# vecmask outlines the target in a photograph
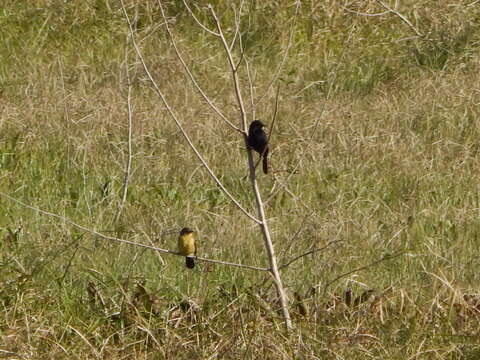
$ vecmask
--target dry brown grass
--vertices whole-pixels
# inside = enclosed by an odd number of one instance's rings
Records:
[[[403,3],[399,10],[432,40],[397,41],[413,32],[394,15],[371,18],[353,16],[331,0],[309,15],[313,2],[304,2],[292,51],[282,75],[279,112],[273,134],[271,163],[283,180],[299,161],[303,163],[288,184],[293,197],[282,190],[266,207],[280,264],[317,246],[341,239],[320,253],[306,256],[281,272],[290,294],[295,330],[291,338],[285,338],[271,281],[265,274],[202,263],[194,272],[186,273],[178,259],[103,241],[2,199],[0,261],[0,355],[9,358],[196,358],[335,359],[342,358],[421,359],[476,359],[480,353],[478,337],[479,166],[478,153],[478,43],[476,6],[422,2]],[[7,1],[0,24],[9,25],[2,41],[8,54],[0,66],[1,91],[0,190],[28,203],[122,238],[168,248],[175,247],[175,236],[162,233],[188,224],[199,232],[202,256],[262,266],[267,264],[256,228],[236,210],[202,170],[149,86],[126,40],[126,30],[117,2],[87,2],[84,6],[37,0],[35,9]],[[250,209],[254,206],[246,176],[246,162],[242,139],[216,118],[193,91],[160,30],[152,35],[153,26],[160,24],[154,1],[139,5],[139,39],[149,35],[142,45],[149,65],[190,136],[225,185]],[[205,88],[230,118],[237,120],[230,78],[218,46],[197,31],[183,13],[174,25],[181,47]],[[253,12],[249,46],[257,96],[264,89],[287,36],[285,26],[293,9],[279,6],[277,21],[269,18],[265,9]],[[126,112],[125,50],[134,78],[133,172],[123,216],[115,223],[126,158]],[[270,122],[275,95],[272,89],[256,116]],[[265,197],[280,185],[270,175],[259,178]],[[356,11],[381,11],[373,0]],[[320,119],[315,139],[309,141],[315,120]],[[326,98],[329,82],[334,81],[332,97]],[[355,29],[348,45],[345,39],[354,24]]]

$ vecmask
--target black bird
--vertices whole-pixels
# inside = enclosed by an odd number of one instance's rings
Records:
[[[266,175],[268,172],[268,164],[267,160],[268,152],[268,139],[267,135],[263,129],[265,126],[261,121],[255,120],[250,124],[249,129],[247,140],[249,147],[259,153],[263,158],[263,171]]]

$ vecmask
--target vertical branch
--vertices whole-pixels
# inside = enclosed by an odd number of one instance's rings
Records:
[[[247,123],[245,108],[242,96],[238,75],[237,68],[234,61],[232,53],[224,35],[223,31],[218,18],[211,5],[208,6],[214,18],[221,41],[226,53],[228,61],[231,71],[233,79],[235,93],[239,107],[240,113],[240,120],[243,125],[245,141],[246,141],[246,135],[248,126]]]
[[[235,45],[236,40],[238,35],[240,34],[239,39],[241,40],[240,26],[241,20],[241,15],[245,0],[242,0],[240,4],[238,14],[235,12],[235,8],[233,6],[233,10],[235,14],[234,16],[235,22],[235,31],[234,36],[231,42],[230,49],[232,51]]]
[[[121,203],[115,218],[116,222],[120,217],[122,212],[126,201],[131,173],[132,157],[132,122],[133,114],[131,102],[131,95],[132,85],[131,78],[129,70],[128,57],[128,52],[126,49],[125,58],[125,63],[127,82],[128,86],[127,95],[127,107],[128,135],[127,146],[128,150],[127,159],[125,170],[124,179],[122,187],[122,194]]]
[[[210,5],[209,8],[215,21],[220,39],[225,50],[233,79],[235,93],[240,112],[241,120],[243,123],[245,131],[244,138],[247,151],[248,163],[251,183],[255,198],[259,220],[259,225],[264,239],[264,243],[267,253],[270,265],[270,271],[273,276],[283,315],[287,332],[292,329],[292,324],[288,308],[288,302],[279,271],[272,240],[270,234],[264,206],[256,177],[255,168],[252,152],[248,145],[246,132],[247,128],[247,122],[245,108],[243,101],[238,74],[238,67],[235,66],[231,49],[228,45],[218,18]]]

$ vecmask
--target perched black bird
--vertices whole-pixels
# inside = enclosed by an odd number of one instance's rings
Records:
[[[268,152],[268,139],[267,135],[263,129],[266,126],[260,121],[255,119],[250,125],[247,140],[249,147],[259,153],[263,158],[263,171],[266,175],[268,172],[268,164],[267,160]]]

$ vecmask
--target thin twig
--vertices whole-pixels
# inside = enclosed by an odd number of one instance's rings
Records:
[[[275,182],[279,184],[282,188],[279,188],[280,189],[276,191],[278,192],[281,189],[282,189],[296,201],[301,203],[303,207],[310,211],[312,211],[311,207],[304,202],[302,198],[291,191],[286,183],[281,181],[275,174],[273,171],[273,175]],[[270,196],[269,197],[265,202],[265,204],[269,203],[273,198],[274,197]],[[274,192],[274,188],[273,187],[270,193],[271,194],[275,193]]]
[[[59,219],[68,224],[81,230],[94,235],[102,239],[139,247],[154,250],[162,253],[180,256],[186,256],[174,251],[153,246],[118,238],[105,235],[94,230],[81,225],[66,217],[50,212],[41,209],[27,204],[0,191],[0,196],[29,209],[44,215]],[[271,269],[259,267],[241,264],[218,260],[199,257],[195,258],[201,261],[220,264],[230,266],[244,268],[261,271],[269,271]]]
[[[242,0],[240,4],[239,10],[238,13],[238,19],[237,16],[237,12],[236,14],[235,9],[233,6],[233,10],[235,14],[234,19],[235,17],[235,31],[234,36],[231,42],[230,49],[230,51],[234,51],[233,50],[238,34],[241,34],[240,30],[241,20],[241,15],[245,0]],[[238,37],[241,38],[241,37],[242,36]]]
[[[279,96],[280,86],[277,86],[277,89],[275,98],[275,102],[274,111],[272,117],[271,127],[269,131],[268,138],[270,140],[273,129],[275,123],[276,117],[278,110],[278,100]]]
[[[314,214],[315,214],[315,211],[310,211],[310,213],[305,216],[297,230],[290,239],[288,245],[282,250],[282,254],[280,256],[283,262],[286,255],[287,253],[290,249],[296,240],[305,228],[305,224],[308,219]]]
[[[190,147],[215,182],[229,199],[248,217],[259,225],[260,221],[252,215],[245,209],[242,206],[230,193],[213,172],[191,140],[167,101],[165,96],[152,76],[140,50],[136,42],[131,22],[128,16],[123,0],[120,0],[125,18],[132,36],[132,43],[139,58],[146,74],[165,107],[177,126]]]
[[[142,235],[144,235],[148,240],[151,245],[154,246],[155,243],[154,242],[149,235],[142,231]],[[160,254],[161,253],[156,252],[157,257],[161,265],[165,265],[165,262]]]
[[[267,145],[271,142],[271,138],[273,131],[276,119],[276,117],[278,110],[278,100],[279,96],[280,86],[278,86],[277,89],[275,99],[274,111],[272,117],[272,119],[269,131],[267,138]],[[266,148],[262,154],[263,157]]]
[[[318,127],[320,123],[320,119],[322,119],[325,112],[327,103],[329,102],[338,73],[343,60],[344,55],[347,47],[346,45],[350,40],[352,36],[355,26],[355,24],[350,31],[344,47],[340,56],[340,60],[337,64],[333,77],[329,85],[325,100],[320,111],[320,113],[316,120],[314,124],[313,129],[307,143],[305,152],[306,154],[308,150],[312,143],[317,131]],[[267,203],[273,199],[279,191],[286,187],[288,183],[292,176],[296,173],[297,169],[301,166],[303,157],[301,157],[294,168],[290,173],[285,180],[283,184],[280,183],[281,186],[264,201]]]
[[[245,57],[245,62],[246,70],[249,86],[250,107],[252,119],[253,121],[256,117],[256,110],[254,102],[254,87],[248,59],[246,58]],[[243,53],[243,46],[241,43],[241,50]],[[240,44],[241,42],[241,36],[240,38]]]
[[[417,36],[422,37],[424,36],[416,29],[416,28],[406,17],[396,10],[391,8],[386,4],[381,1],[382,0],[377,0],[377,2],[383,6],[386,9],[392,13],[396,15],[405,23],[415,32]]]
[[[79,241],[78,241],[76,246],[67,264],[63,273],[63,276],[60,278],[59,283],[62,284],[64,280],[67,275],[72,263],[75,256],[80,247]],[[77,239],[76,240],[77,242]]]
[[[382,16],[390,13],[390,11],[389,10],[379,13],[364,13],[353,10],[350,9],[344,6],[341,6],[342,8],[348,12],[353,13],[360,16],[373,17]]]
[[[280,63],[274,74],[271,79],[264,92],[256,102],[256,107],[260,104],[266,96],[270,89],[277,80],[286,61],[290,47],[291,47],[297,18],[301,3],[301,1],[297,0],[296,5],[295,14],[292,20],[290,30],[287,46],[283,55]]]
[[[234,36],[230,45],[229,50],[231,52],[233,51],[236,39],[239,33],[240,34],[239,38],[239,42],[241,49],[240,54],[240,58],[237,63],[235,67],[235,73],[239,69],[245,56],[245,52],[243,48],[242,38],[240,28],[241,22],[240,18],[244,2],[244,0],[242,0],[240,6],[239,11],[238,22],[237,19],[236,12],[235,12],[235,8],[233,8],[235,13],[235,30]]]
[[[260,271],[268,271],[269,273],[270,269],[269,268],[259,267],[254,266],[250,265],[241,264],[218,260],[205,258],[199,257],[195,257],[195,260],[198,260],[211,263],[215,263],[234,267],[246,268],[248,269]]]
[[[96,349],[84,335],[78,330],[72,326],[68,324],[67,327],[68,328],[72,330],[78,335],[79,335],[82,340],[89,346],[95,355],[95,356],[97,359],[101,359],[102,357],[101,355]]]
[[[382,262],[394,259],[395,258],[405,254],[405,252],[398,252],[397,254],[391,255],[384,256],[384,257],[367,265],[360,267],[346,273],[340,275],[335,278],[327,283],[324,287],[324,293],[328,287],[332,284],[340,279],[349,275],[353,273],[367,269]]]
[[[249,88],[250,106],[251,114],[251,118],[253,121],[256,117],[256,110],[254,102],[254,86],[252,76],[248,59],[245,53],[245,47],[244,49],[243,39],[240,32],[239,41],[240,51],[244,59]],[[246,30],[247,34],[250,29],[250,15],[249,17],[248,27]],[[229,50],[232,51],[232,49]]]
[[[183,2],[189,13],[193,18],[198,25],[205,31],[215,36],[220,36],[219,34],[209,29],[199,21],[185,0],[183,0]]]
[[[328,243],[324,246],[320,248],[314,248],[307,252],[297,256],[290,260],[286,263],[282,265],[279,266],[279,270],[281,270],[287,267],[294,262],[308,255],[321,251],[325,249],[331,245],[335,243],[341,242],[344,240],[335,240]]]
[[[245,54],[243,50],[240,55],[240,58],[235,66],[234,65],[235,72],[237,72],[241,65],[243,60],[244,60],[244,54]]]
[[[230,67],[233,79],[235,93],[239,107],[240,113],[240,117],[242,122],[244,133],[246,136],[247,128],[247,123],[245,109],[244,105],[236,66],[231,52],[226,39],[224,35],[218,18],[212,6],[208,5],[210,11],[215,21],[219,35],[221,41],[226,53],[228,62]]]
[[[128,85],[127,96],[127,114],[128,134],[127,147],[128,151],[127,156],[127,161],[125,166],[125,170],[124,179],[122,186],[122,194],[121,203],[118,210],[116,217],[115,218],[117,222],[120,217],[127,199],[128,188],[131,174],[132,158],[133,157],[132,150],[132,124],[133,112],[132,108],[131,99],[132,84],[129,70],[128,57],[128,53],[126,50],[125,55],[125,62],[127,81]]]
[[[171,43],[173,47],[177,57],[181,63],[185,71],[194,85],[197,90],[203,98],[216,114],[231,127],[236,131],[241,132],[241,130],[230,121],[226,117],[215,105],[210,99],[199,85],[190,69],[187,65],[177,46],[175,39],[168,24],[161,0],[157,0],[164,20],[166,30]]]

